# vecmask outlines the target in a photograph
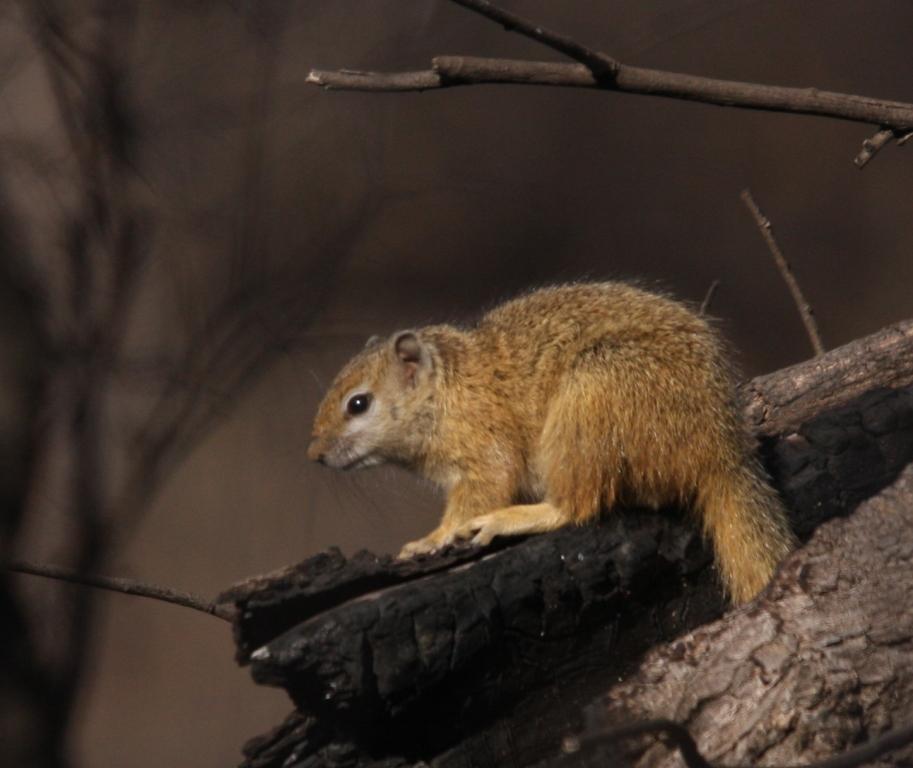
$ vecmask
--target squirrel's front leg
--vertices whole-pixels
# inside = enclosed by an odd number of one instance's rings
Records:
[[[458,533],[468,521],[478,516],[509,504],[514,489],[509,479],[486,478],[485,482],[464,479],[459,481],[450,489],[445,509],[440,525],[425,537],[408,543],[401,550],[397,558],[402,559],[421,554],[432,553],[453,543],[459,538]]]
[[[495,510],[489,513],[477,516],[467,521],[456,530],[455,534],[458,539],[471,539],[474,544],[486,546],[497,536],[519,536],[550,531],[564,526],[571,520],[570,516],[559,507],[552,503],[546,501],[536,504],[517,505]]]

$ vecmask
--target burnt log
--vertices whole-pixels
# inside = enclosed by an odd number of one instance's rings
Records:
[[[685,513],[619,509],[595,525],[499,543],[490,549],[458,547],[436,556],[403,562],[362,552],[349,559],[332,550],[280,572],[239,584],[219,599],[236,609],[234,627],[240,663],[250,665],[255,681],[285,688],[297,710],[277,730],[246,745],[246,766],[393,766],[429,763],[437,766],[546,764],[558,755],[563,737],[585,728],[587,706],[625,679],[637,675],[644,654],[720,617],[725,609],[708,549]],[[750,382],[744,389],[749,422],[760,440],[762,457],[789,507],[796,531],[805,539],[825,520],[848,513],[892,482],[913,458],[913,324],[909,321],[800,365]]]

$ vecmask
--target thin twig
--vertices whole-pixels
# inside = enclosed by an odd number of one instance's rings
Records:
[[[480,14],[500,24],[509,31],[517,32],[553,49],[586,66],[598,81],[613,80],[618,70],[618,62],[608,55],[591,49],[571,39],[529,21],[497,6],[486,0],[450,0],[463,7]]]
[[[314,69],[310,71],[305,82],[318,85],[328,90],[375,91],[394,92],[401,91],[410,92],[421,91],[445,87],[439,74],[435,70],[393,73],[379,73],[350,69],[327,71]]]
[[[891,128],[881,128],[872,136],[864,140],[861,150],[854,159],[854,163],[860,170],[864,168],[871,159],[885,146],[893,140],[895,140],[898,147],[902,146],[913,137],[913,131],[901,131]]]
[[[226,606],[215,603],[195,595],[126,578],[83,574],[73,570],[53,565],[42,565],[23,562],[7,564],[6,569],[13,572],[43,577],[57,580],[166,602],[197,610],[227,621],[232,619],[232,610]]]
[[[812,307],[805,298],[800,287],[778,245],[773,235],[771,222],[763,214],[755,202],[749,189],[744,189],[741,194],[741,198],[753,217],[783,278],[786,282],[801,317],[816,356],[822,355],[825,351],[819,334]]]
[[[874,135],[868,138],[863,141],[862,148],[853,161],[860,170],[864,168],[871,159],[886,145],[895,137],[894,129],[886,128],[878,130]]]
[[[717,290],[720,285],[720,280],[715,278],[710,285],[700,306],[699,313],[700,316],[704,316],[707,312]]]

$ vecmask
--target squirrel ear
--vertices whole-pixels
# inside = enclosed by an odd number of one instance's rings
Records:
[[[377,335],[371,335],[367,340],[365,344],[364,348],[367,349],[374,346],[381,341],[381,337]]]
[[[394,342],[394,348],[399,359],[405,363],[417,363],[421,362],[422,350],[422,346],[414,332],[409,331],[398,334]]]
[[[395,338],[393,347],[398,359],[402,364],[405,381],[413,387],[416,383],[416,376],[419,369],[427,360],[427,355],[422,344],[414,332],[409,331],[398,334]]]

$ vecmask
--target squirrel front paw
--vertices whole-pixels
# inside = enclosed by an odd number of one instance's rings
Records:
[[[423,538],[410,542],[404,545],[397,556],[397,559],[407,559],[419,555],[428,554],[432,554],[444,547],[453,543],[456,539],[453,530],[443,530],[439,528]]]
[[[474,545],[487,546],[497,536],[506,532],[499,516],[494,513],[490,513],[477,516],[464,523],[457,529],[455,538],[463,540],[469,539]]]
[[[400,560],[407,559],[422,554],[432,554],[438,549],[438,545],[428,537],[406,543],[401,549],[396,558]]]

